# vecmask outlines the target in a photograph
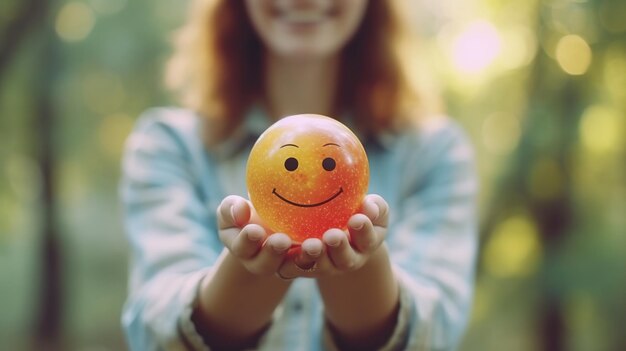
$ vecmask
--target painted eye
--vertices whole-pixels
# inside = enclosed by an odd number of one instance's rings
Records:
[[[335,169],[336,165],[336,163],[334,159],[332,158],[325,158],[322,163],[323,168],[327,171],[331,171]]]
[[[284,165],[285,169],[289,171],[295,171],[298,167],[298,160],[295,158],[291,157],[287,159],[286,158]]]

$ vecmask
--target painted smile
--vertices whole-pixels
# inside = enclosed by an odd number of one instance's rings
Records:
[[[276,190],[276,188],[273,189],[272,193],[280,199],[285,202],[292,205],[300,207],[315,207],[323,205],[331,201],[343,193],[343,189],[344,188],[340,187],[339,191],[333,195],[329,198],[321,202],[313,204],[302,204],[291,201],[285,198],[279,194]]]

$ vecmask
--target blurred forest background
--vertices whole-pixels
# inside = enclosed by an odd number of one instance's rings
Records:
[[[427,92],[440,92],[448,112],[465,126],[477,147],[482,185],[481,206],[481,251],[472,319],[461,350],[626,350],[626,98],[626,0],[543,0],[513,1],[495,0],[437,1],[415,0],[406,2],[417,51],[406,51],[413,75]],[[0,5],[0,348],[6,350],[125,350],[119,319],[126,290],[127,245],[122,229],[117,192],[122,145],[139,113],[151,106],[174,103],[161,85],[163,65],[169,52],[171,34],[184,18],[186,0],[1,0]]]

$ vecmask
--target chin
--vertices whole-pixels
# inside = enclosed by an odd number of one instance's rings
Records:
[[[275,53],[279,56],[286,59],[295,60],[310,60],[323,59],[327,58],[332,57],[338,54],[338,50],[335,48],[326,46],[318,45],[299,45],[295,46],[283,47],[275,49]]]

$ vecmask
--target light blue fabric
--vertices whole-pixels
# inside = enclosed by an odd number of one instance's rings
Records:
[[[132,247],[130,289],[121,319],[132,351],[205,349],[190,320],[200,278],[211,275],[212,269],[224,250],[217,233],[215,209],[223,198],[230,194],[246,196],[245,167],[250,149],[256,138],[270,124],[260,111],[253,110],[233,137],[209,150],[202,142],[203,118],[187,110],[170,108],[148,110],[139,120],[127,143],[124,159],[121,189],[127,232]],[[416,128],[408,128],[397,134],[383,134],[364,143],[370,163],[371,178],[368,192],[380,194],[389,203],[391,216],[387,242],[394,270],[401,288],[401,306],[397,328],[385,349],[448,350],[456,348],[467,322],[472,298],[474,268],[477,246],[475,202],[477,186],[472,149],[462,129],[448,118],[436,117],[422,120]],[[323,305],[312,279],[297,279],[275,313],[274,322],[261,341],[259,350],[322,350],[335,348],[323,324]]]

